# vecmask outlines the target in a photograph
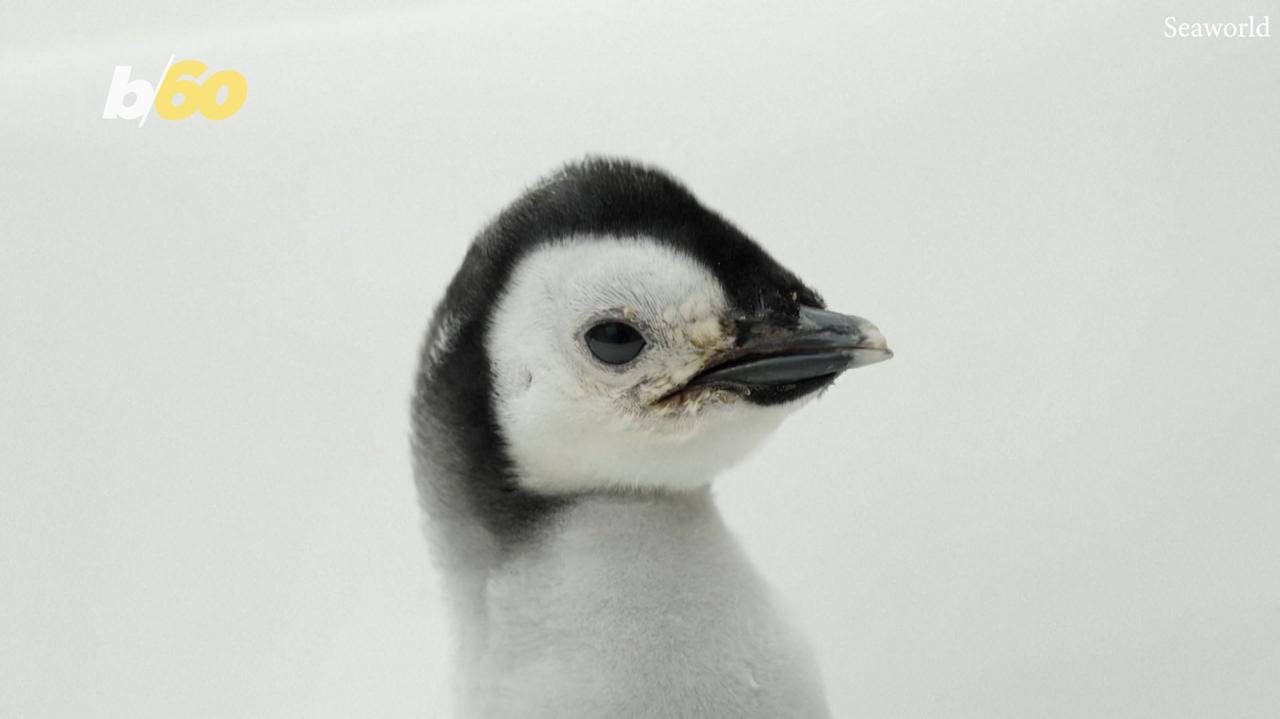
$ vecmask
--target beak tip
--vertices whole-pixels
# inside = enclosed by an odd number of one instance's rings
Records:
[[[859,336],[853,352],[854,356],[850,369],[861,367],[886,361],[894,356],[893,351],[889,349],[886,338],[875,324],[862,318],[854,318]]]
[[[892,354],[887,345],[887,340],[879,330],[873,326],[869,326],[863,330],[863,336],[858,343],[858,349],[869,349]]]
[[[855,318],[858,336],[855,346],[855,354],[860,356],[861,361],[856,362],[854,366],[863,366],[887,360],[893,357],[893,353],[888,347],[886,338],[875,324],[861,318]]]
[[[850,365],[849,369],[859,368],[889,360],[894,356],[894,353],[885,346],[875,347],[868,345],[853,350],[853,360]]]

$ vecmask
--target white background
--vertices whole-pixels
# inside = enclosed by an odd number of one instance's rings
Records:
[[[624,154],[668,168],[825,294],[831,306],[876,320],[898,354],[893,362],[854,372],[718,486],[723,511],[816,645],[836,717],[1268,717],[1280,713],[1280,330],[1280,6],[1274,2],[805,4],[699,6],[428,4],[416,9],[360,2],[254,10],[255,3],[2,3],[0,57],[0,717],[437,717],[446,709],[447,632],[420,528],[409,463],[407,405],[421,330],[475,230],[533,179],[584,152]],[[250,94],[242,111],[224,122],[100,119],[114,65],[154,82],[171,52],[245,74]],[[1219,21],[1271,14],[1273,39],[1166,40],[1164,17]]]

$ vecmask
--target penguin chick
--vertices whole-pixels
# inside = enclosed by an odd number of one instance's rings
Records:
[[[829,717],[819,676],[808,649],[776,611],[768,590],[722,522],[708,490],[713,478],[757,447],[783,418],[831,384],[842,371],[892,357],[879,331],[868,321],[826,310],[819,295],[665,173],[628,161],[589,158],[542,180],[504,210],[477,236],[433,317],[424,344],[413,405],[415,473],[431,542],[457,629],[458,715],[469,718],[680,717],[790,718]]]

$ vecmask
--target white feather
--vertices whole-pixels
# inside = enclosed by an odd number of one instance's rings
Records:
[[[520,263],[496,309],[488,337],[500,427],[522,484],[535,491],[554,494],[609,488],[685,490],[708,484],[717,473],[743,458],[771,432],[795,406],[768,408],[751,405],[732,394],[711,392],[675,407],[655,407],[654,403],[703,367],[707,357],[731,343],[722,323],[728,304],[719,282],[698,263],[667,246],[647,239],[572,238],[538,249]],[[592,322],[611,317],[625,318],[644,332],[650,346],[625,370],[607,366],[592,357],[581,338]]]

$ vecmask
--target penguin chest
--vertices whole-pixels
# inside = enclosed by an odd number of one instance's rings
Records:
[[[806,647],[776,612],[768,590],[721,521],[708,496],[686,501],[599,499],[585,500],[565,512],[541,540],[490,576],[485,594],[484,643],[463,680],[473,715],[491,717],[827,717],[819,676]]]

